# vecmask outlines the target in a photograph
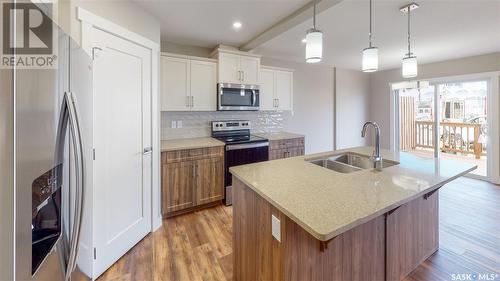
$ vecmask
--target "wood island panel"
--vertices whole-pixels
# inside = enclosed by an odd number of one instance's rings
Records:
[[[362,281],[379,281],[384,279],[384,236],[385,232],[384,217],[380,217],[344,233],[326,243],[326,248],[322,247],[322,242],[316,239],[236,178],[233,178],[233,208],[234,280],[239,281],[261,280],[288,281],[306,280],[311,281],[357,280]],[[281,220],[281,244],[271,234],[271,213]]]
[[[359,281],[402,280],[438,249],[438,191],[427,197],[421,196],[389,212],[345,232],[326,242],[318,240],[238,179],[233,176],[233,205],[234,281],[272,280],[277,281],[298,281],[302,280],[315,281]],[[272,236],[271,214],[281,220],[281,243]]]
[[[410,273],[421,263],[435,252],[439,246],[439,224],[438,191],[427,198],[421,197],[407,203],[397,209],[387,217],[387,241],[391,242],[387,244],[387,276],[386,280],[391,281],[404,279]]]

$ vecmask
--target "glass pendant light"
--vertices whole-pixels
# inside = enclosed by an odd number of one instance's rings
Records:
[[[408,15],[408,32],[407,36],[408,40],[408,52],[402,60],[402,74],[403,78],[412,78],[418,76],[418,67],[417,58],[411,51],[411,34],[410,27],[411,11],[418,8],[420,6],[416,3],[412,3],[405,6],[400,9],[400,11]]]
[[[373,72],[378,70],[378,48],[376,47],[372,47],[372,0],[369,0],[369,47],[364,49],[363,48],[362,67],[362,71],[365,72]]]
[[[316,28],[316,0],[314,0],[313,17],[313,27],[307,30],[306,39],[306,63],[316,63],[322,61],[322,55],[323,35],[321,31]]]

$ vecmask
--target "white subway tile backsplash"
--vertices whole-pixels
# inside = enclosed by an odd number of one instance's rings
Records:
[[[210,122],[218,120],[251,120],[251,130],[253,133],[274,132],[283,131],[285,124],[291,113],[288,111],[252,111],[230,112],[222,112],[219,111],[215,112],[161,112],[161,140],[172,139],[202,137],[210,136]],[[178,128],[171,128],[174,121],[176,122]]]

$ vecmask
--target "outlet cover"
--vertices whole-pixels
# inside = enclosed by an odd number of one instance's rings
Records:
[[[177,128],[182,128],[183,127],[183,123],[182,120],[178,120],[180,121],[177,121]]]
[[[281,224],[280,220],[273,215],[272,216],[272,235],[277,241],[281,242]]]
[[[171,121],[171,128],[177,128],[177,122],[175,121]]]

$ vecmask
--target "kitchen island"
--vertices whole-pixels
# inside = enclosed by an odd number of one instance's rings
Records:
[[[344,150],[258,163],[230,168],[233,175],[233,215],[234,281],[259,280],[287,281],[302,280],[314,281],[341,280],[401,280],[439,248],[438,189],[447,183],[475,169],[473,165],[430,158],[419,158],[403,152],[399,155],[382,150],[382,157],[394,165],[386,167],[379,171],[364,169],[347,173],[342,173],[311,163],[315,160],[348,153],[364,157],[372,154],[373,148],[362,147]]]

